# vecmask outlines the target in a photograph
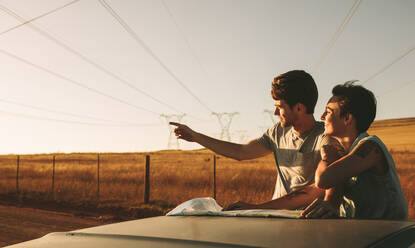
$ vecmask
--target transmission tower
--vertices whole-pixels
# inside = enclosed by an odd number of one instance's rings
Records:
[[[276,122],[274,116],[274,111],[266,109],[262,112],[265,114],[268,114],[270,118],[272,123],[275,124]]]
[[[178,122],[180,123],[183,118],[186,114],[177,115],[175,114],[169,115],[161,114],[160,117],[165,119],[169,130],[168,147],[168,149],[174,148],[179,149],[179,142],[174,133],[175,126],[169,125],[169,122],[174,121],[174,122]]]
[[[220,113],[212,112],[212,115],[216,116],[218,119],[219,125],[221,126],[221,130],[220,139],[226,139],[227,141],[231,141],[231,136],[229,131],[232,120],[235,115],[239,114],[238,112],[226,113],[227,112]]]
[[[258,126],[258,129],[261,133],[261,135],[266,132],[269,128],[269,126]]]
[[[238,142],[242,144],[243,143],[245,143],[248,138],[248,135],[247,130],[239,130],[235,131],[233,136],[236,136],[238,140]]]

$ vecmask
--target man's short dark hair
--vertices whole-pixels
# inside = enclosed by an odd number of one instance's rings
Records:
[[[377,103],[374,94],[369,90],[360,85],[353,84],[357,81],[349,81],[345,83],[335,86],[332,90],[333,97],[328,102],[337,102],[340,106],[340,115],[343,116],[349,113],[355,117],[356,121],[356,128],[359,133],[365,132],[369,128],[371,124],[374,120],[376,116],[376,107]]]
[[[302,70],[294,70],[281,74],[274,78],[272,85],[271,94],[274,100],[285,100],[291,108],[298,103],[302,103],[306,108],[308,114],[313,114],[317,102],[318,94],[317,87],[314,80],[311,75],[306,72]]]

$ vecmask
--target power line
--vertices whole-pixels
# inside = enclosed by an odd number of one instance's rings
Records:
[[[159,114],[155,112],[142,107],[137,106],[123,100],[104,93],[88,86],[57,73],[33,63],[15,55],[5,51],[5,50],[0,49],[0,53],[6,55],[26,64],[36,68],[37,69],[43,71],[63,80],[72,84],[77,85],[77,86],[95,93],[102,96],[106,97],[118,102],[135,108],[144,111],[157,115],[159,115]]]
[[[36,17],[26,21],[20,24],[10,28],[2,32],[0,32],[0,36],[11,31],[16,29],[27,24],[39,19],[51,14],[62,9],[75,3],[81,1],[79,0],[74,0],[64,5],[54,9]],[[6,10],[2,9],[6,7],[0,5],[0,8],[4,11]]]
[[[377,95],[377,98],[383,97],[383,96],[391,93],[395,91],[405,87],[413,83],[415,83],[415,80],[410,80],[412,81],[408,81],[400,84],[395,87],[380,93],[380,94]]]
[[[373,74],[364,81],[363,81],[362,85],[367,83],[367,82],[371,80],[377,76],[385,71],[394,64],[409,54],[414,50],[415,50],[415,45],[409,49],[405,52],[396,58],[391,62]]]
[[[27,21],[16,13],[4,6],[0,4],[0,9],[2,10],[16,19],[31,28],[41,35],[63,48],[69,52],[75,55],[84,61],[113,78],[134,90],[148,97],[162,105],[163,105],[174,111],[179,112],[183,112],[178,110],[174,107],[168,104],[163,102],[140,89],[136,87],[131,83],[105,68],[82,54],[63,42],[57,39],[45,31],[40,29],[29,21]],[[38,19],[37,17],[33,19]]]
[[[340,25],[330,41],[323,51],[322,55],[318,61],[314,66],[312,70],[314,74],[319,68],[328,55],[331,49],[332,49],[344,30],[359,7],[363,0],[355,0],[354,4],[352,6],[349,10],[347,14],[342,21]]]
[[[4,102],[5,103],[32,109],[57,114],[69,116],[74,117],[89,119],[97,121],[111,122],[116,124],[119,125],[128,125],[133,126],[148,125],[146,124],[135,123],[123,121],[118,121],[103,119],[89,116],[76,114],[72,113],[64,112],[50,109],[36,106],[17,102],[4,99],[0,99],[0,102]]]
[[[156,60],[163,69],[178,83],[192,96],[204,107],[210,112],[214,112],[204,103],[175,75],[162,61],[149,47],[126,22],[122,19],[108,3],[104,0],[98,0],[101,5],[108,11],[125,30],[135,41],[149,53],[154,60]]]
[[[190,44],[190,43],[186,37],[185,33],[183,31],[176,20],[173,14],[170,10],[168,6],[164,0],[161,0],[161,2],[169,16],[172,21],[176,27],[176,28],[184,41],[193,57],[198,64],[205,77],[208,78],[208,74],[201,62],[200,60],[192,48]]]
[[[100,123],[84,122],[67,120],[50,118],[46,117],[37,116],[24,114],[9,112],[0,110],[0,114],[13,116],[16,117],[30,119],[46,121],[47,121],[70,124],[75,124],[93,126],[100,126],[117,127],[124,126],[122,127],[132,126],[130,127],[137,126],[143,127],[146,126],[151,126],[160,125],[158,124],[150,124],[130,125],[126,125],[106,124]]]

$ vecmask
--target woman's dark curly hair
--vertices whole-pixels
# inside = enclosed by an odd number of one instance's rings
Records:
[[[332,90],[333,95],[329,101],[330,102],[337,102],[340,107],[340,115],[343,116],[349,112],[356,120],[356,128],[359,133],[365,132],[369,128],[371,124],[374,120],[376,116],[376,107],[377,103],[374,94],[369,90],[360,85],[353,84],[357,81],[347,81],[349,82],[335,86]]]

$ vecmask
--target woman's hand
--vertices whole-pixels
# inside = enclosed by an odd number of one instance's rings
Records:
[[[327,162],[331,163],[337,160],[346,154],[343,148],[339,145],[324,145],[321,149],[320,151],[322,160]]]
[[[311,219],[321,218],[322,219],[334,218],[338,218],[338,212],[328,201],[324,201],[322,197],[314,200],[301,214],[304,218]]]

